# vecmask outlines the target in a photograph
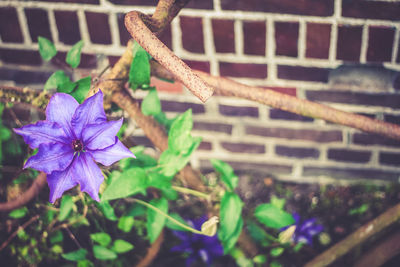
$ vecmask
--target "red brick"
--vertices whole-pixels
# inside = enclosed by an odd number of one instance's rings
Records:
[[[241,143],[225,142],[221,142],[221,146],[226,150],[233,153],[245,153],[260,154],[264,154],[265,152],[265,145],[250,143]]]
[[[276,55],[282,56],[297,57],[298,53],[298,43],[299,27],[298,23],[292,22],[275,22],[275,29]]]
[[[0,34],[2,42],[8,42],[21,43],[23,42],[23,38],[20,26],[15,8],[11,7],[2,7],[4,8],[0,8]]]
[[[84,68],[88,69],[90,68],[94,69],[97,68],[97,59],[96,55],[83,53],[81,55],[81,61],[79,65],[79,68]],[[51,63],[55,66],[59,68],[63,67],[67,53],[65,52],[58,52],[56,56],[51,60]]]
[[[267,76],[267,65],[265,64],[240,63],[236,63],[220,62],[219,66],[220,70],[220,75],[223,76],[237,77],[258,78],[266,78]]]
[[[297,80],[304,81],[327,82],[328,82],[328,78],[330,70],[330,69],[310,67],[292,66],[278,65],[278,78],[280,79]]]
[[[386,94],[369,94],[352,92],[334,91],[307,91],[306,96],[309,100],[314,101],[324,102],[343,103],[356,105],[360,105],[381,106],[395,108],[400,108],[400,95]]]
[[[390,171],[383,171],[378,169],[356,168],[352,168],[348,167],[344,168],[340,168],[324,166],[305,166],[303,169],[303,176],[325,176],[332,177],[338,179],[371,179],[380,180],[397,181],[400,173],[395,171],[394,172]]]
[[[182,44],[184,49],[190,52],[197,53],[204,53],[203,27],[201,18],[197,18],[181,16],[180,19],[180,23],[182,34]]]
[[[46,11],[42,9],[33,8],[31,9],[25,9],[25,13],[31,38],[33,42],[37,42],[38,37],[41,36],[46,38],[52,41],[52,39],[50,29],[47,12]]]
[[[392,20],[400,20],[400,3],[398,2],[369,1],[342,1],[342,15],[346,17],[363,18],[375,19]]]
[[[72,11],[55,11],[54,13],[56,21],[60,41],[66,44],[72,45],[81,40],[81,37],[79,29],[79,23],[78,18],[76,12]]]
[[[278,144],[275,148],[275,153],[278,155],[287,157],[302,158],[318,158],[320,154],[318,150],[313,148],[295,147],[291,147],[279,145]]]
[[[338,27],[337,54],[336,58],[340,60],[351,61],[359,62],[360,57],[362,37],[362,27],[358,26],[350,26],[346,25],[346,26],[342,25]]]
[[[185,8],[202,9],[212,10],[214,8],[213,4],[213,0],[191,0],[185,7]]]
[[[309,117],[305,117],[297,114],[292,113],[277,109],[271,109],[269,113],[270,113],[269,115],[271,119],[286,120],[297,121],[310,122],[314,121],[314,119]]]
[[[5,68],[0,67],[0,80],[5,81],[13,81],[18,84],[40,84],[40,83],[44,84],[52,73],[52,72],[24,70],[20,68],[17,69]]]
[[[400,116],[393,115],[389,115],[387,114],[385,115],[384,116],[384,121],[391,123],[398,124],[400,125]]]
[[[118,24],[120,39],[120,44],[123,46],[127,45],[128,41],[132,38],[130,34],[125,27],[124,21],[125,15],[124,13],[118,13],[117,16]]]
[[[162,33],[161,33],[159,37],[160,41],[164,43],[168,48],[172,50],[172,37],[171,26],[169,23],[164,29]]]
[[[245,54],[254,55],[258,55],[265,56],[266,46],[266,26],[265,21],[260,21],[262,22],[256,21],[257,22],[251,21],[243,21],[244,51]]]
[[[214,41],[215,51],[218,53],[234,53],[235,51],[235,47],[234,24],[234,20],[213,19],[212,22],[213,35]]]
[[[399,72],[396,76],[396,77],[393,82],[393,88],[396,90],[400,90],[400,74]],[[398,53],[399,55],[400,57],[400,53]],[[400,51],[399,49],[398,51]]]
[[[205,111],[204,105],[200,104],[189,103],[183,102],[170,101],[162,100],[161,102],[163,111],[168,112],[184,112],[189,109],[191,108],[194,115],[195,114],[204,113]]]
[[[109,63],[112,68],[118,61],[121,57],[119,56],[108,56]]]
[[[108,21],[108,14],[103,13],[91,12],[85,12],[85,13],[88,29],[90,36],[91,42],[97,44],[111,44],[112,42],[110,29]]]
[[[8,63],[18,64],[35,65],[41,65],[42,61],[40,55],[38,51],[12,49],[0,48],[0,58],[3,62]]]
[[[281,93],[293,96],[297,96],[297,90],[296,88],[284,87],[263,87],[266,89]]]
[[[365,151],[356,150],[342,149],[329,149],[328,152],[328,159],[334,160],[337,161],[349,162],[362,163],[366,163],[370,160],[371,156],[371,152]]]
[[[245,116],[252,117],[258,117],[259,114],[258,109],[257,107],[251,107],[237,106],[233,106],[219,104],[219,111],[222,115],[229,116],[234,116],[241,117]]]
[[[331,28],[331,24],[308,23],[307,24],[306,49],[306,57],[313,58],[328,59],[329,55],[330,40]]]
[[[380,152],[379,157],[379,162],[382,164],[387,165],[400,166],[400,153],[386,152]]]
[[[164,80],[159,79],[155,77],[151,77],[150,84],[151,86],[156,87],[157,91],[161,92],[176,93],[182,93],[183,91],[183,86],[180,82],[174,81],[176,82],[172,82]]]
[[[246,129],[246,134],[251,135],[255,135],[259,136],[280,138],[287,139],[294,139],[311,141],[323,143],[334,142],[342,142],[342,135],[341,131],[323,131],[304,129],[277,128],[268,128],[252,126],[248,126]]]
[[[332,0],[303,0],[299,1],[287,0],[248,0],[244,1],[230,0],[221,0],[221,5],[222,9],[231,10],[257,11],[264,12],[280,13],[293,14],[305,15],[320,16],[328,16],[333,15],[334,1]]]
[[[185,63],[191,68],[197,70],[203,71],[209,73],[210,73],[210,63],[205,61],[200,61],[188,60],[184,60]]]
[[[212,143],[204,141],[202,141],[197,149],[200,150],[206,150],[208,151],[212,150]]]
[[[221,133],[231,134],[232,132],[232,125],[228,124],[218,123],[200,122],[196,122],[195,120],[193,127],[194,130],[201,131],[222,132]]]
[[[392,48],[394,39],[395,29],[393,28],[381,27],[375,26],[369,28],[369,35],[367,55],[367,61],[382,62],[387,61],[391,61],[392,52]]]
[[[379,145],[393,147],[400,147],[400,143],[399,141],[380,136],[380,135],[371,134],[363,133],[355,133],[353,136],[353,143],[356,144],[369,146],[372,145]]]
[[[134,144],[134,146],[143,145],[141,146],[150,147],[154,147],[153,143],[145,136],[139,136],[135,135],[132,139],[132,141]]]

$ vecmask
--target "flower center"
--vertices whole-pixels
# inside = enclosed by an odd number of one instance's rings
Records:
[[[82,142],[78,139],[77,140],[73,140],[72,142],[72,146],[75,152],[79,152],[82,151],[83,147],[83,146]]]

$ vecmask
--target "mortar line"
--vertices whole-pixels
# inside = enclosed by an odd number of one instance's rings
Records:
[[[51,34],[53,41],[53,43],[57,46],[59,43],[59,32],[57,28],[54,11],[55,10],[49,9],[48,8],[47,12],[50,29]]]
[[[243,56],[244,52],[244,38],[243,25],[243,21],[241,20],[235,20],[234,23],[234,29],[235,51],[237,55],[242,56]]]
[[[368,40],[369,25],[367,24],[365,24],[363,25],[362,34],[361,48],[360,55],[360,63],[362,64],[366,63],[367,59]]]
[[[28,27],[28,25],[26,17],[24,13],[24,8],[22,7],[16,7],[17,13],[18,18],[19,22],[22,32],[24,40],[24,44],[27,45],[28,45],[32,44],[32,42]]]

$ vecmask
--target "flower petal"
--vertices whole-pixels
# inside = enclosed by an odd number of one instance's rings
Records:
[[[101,124],[91,124],[86,126],[82,133],[82,140],[86,149],[93,150],[103,149],[115,144],[115,138],[119,130],[122,125],[123,119],[121,118],[120,120],[116,121],[105,122]]]
[[[76,174],[74,173],[75,169],[73,168],[75,159],[72,163],[68,168],[63,171],[55,171],[48,175],[47,176],[47,180],[50,190],[49,202],[54,203],[57,199],[61,197],[64,192],[70,189],[78,184],[73,178]]]
[[[96,162],[98,162],[105,166],[109,166],[115,162],[120,160],[124,158],[132,157],[135,158],[135,155],[118,140],[118,137],[115,137],[116,141],[117,142],[113,145],[104,149],[91,151],[90,152]]]
[[[47,144],[59,142],[60,143],[65,143],[65,144],[69,143],[69,140],[61,126],[56,123],[47,121],[39,121],[35,124],[28,125],[18,128],[13,129],[17,134],[21,135],[26,143],[33,149],[38,148],[40,144]]]
[[[89,124],[93,124],[102,123],[106,121],[106,117],[103,106],[103,94],[100,89],[96,94],[92,96],[85,100],[82,104],[78,106],[72,118],[71,123],[73,127],[77,138],[79,139],[81,138],[82,130]]]
[[[104,179],[104,177],[99,167],[98,167],[89,153],[81,152],[74,162],[74,166],[73,167],[76,174],[73,179],[79,183],[81,187],[81,191],[86,192],[96,201],[100,201],[98,194],[100,186]]]
[[[73,159],[74,152],[71,146],[61,143],[56,143],[52,144],[41,144],[39,147],[38,153],[28,159],[24,167],[25,168],[32,168],[49,174],[54,171],[63,171],[69,166]]]
[[[75,135],[72,129],[71,121],[74,114],[79,104],[73,97],[67,94],[63,93],[56,93],[50,100],[48,105],[46,109],[46,120],[58,123],[63,128],[67,135],[74,139],[75,139]]]

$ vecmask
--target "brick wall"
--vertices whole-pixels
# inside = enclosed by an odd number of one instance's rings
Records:
[[[161,37],[162,41],[192,67],[218,75],[228,76],[247,84],[269,88],[295,96],[325,103],[338,108],[394,123],[400,124],[400,2],[393,0],[229,0],[192,0]],[[171,116],[188,108],[193,108],[195,134],[205,138],[192,160],[194,167],[210,169],[208,159],[214,157],[229,161],[237,171],[261,172],[281,179],[301,181],[364,180],[398,181],[400,173],[400,142],[360,132],[356,130],[284,112],[244,100],[215,96],[203,105],[179,84],[170,85],[154,79],[163,100],[163,107]],[[123,52],[129,36],[123,25],[123,13],[135,9],[147,13],[153,12],[157,0],[68,0],[60,1],[43,0],[39,1],[0,1],[0,80],[4,83],[40,88],[52,71],[57,68],[70,46],[82,38],[85,42],[83,62],[75,76],[99,73],[109,62],[113,63]],[[49,63],[43,63],[37,51],[37,39],[39,35],[53,40],[61,53]],[[136,143],[149,144],[138,130],[134,139]]]

